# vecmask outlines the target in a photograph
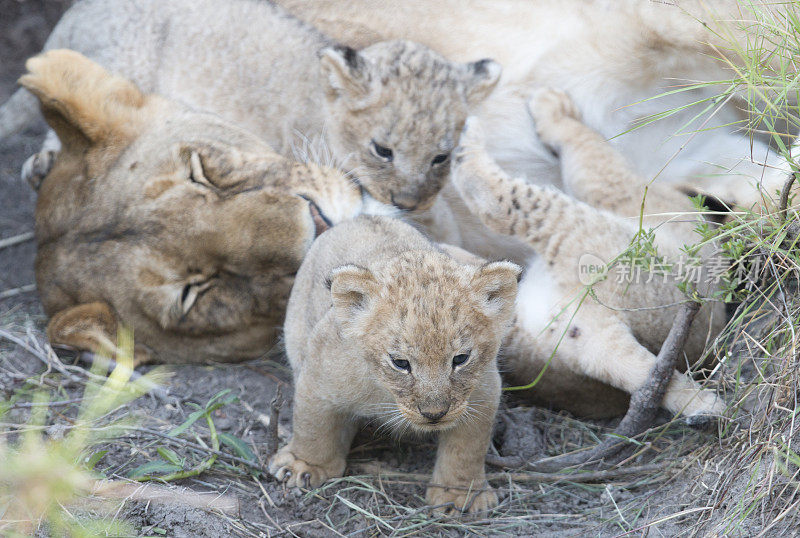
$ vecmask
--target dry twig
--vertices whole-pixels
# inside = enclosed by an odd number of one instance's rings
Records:
[[[279,413],[283,403],[282,400],[282,395],[281,384],[277,384],[274,398],[271,400],[270,405],[269,424],[267,430],[267,439],[266,444],[267,456],[267,460],[271,459],[273,455],[277,452],[279,445],[278,427],[279,419]]]
[[[676,367],[678,356],[685,343],[693,320],[700,307],[699,303],[691,301],[682,305],[665,340],[657,357],[656,364],[649,377],[648,382],[632,395],[628,411],[614,432],[590,450],[572,453],[528,463],[524,465],[526,469],[539,472],[550,472],[568,467],[577,466],[600,461],[614,455],[624,448],[627,440],[643,433],[650,425],[654,419]],[[523,467],[519,458],[490,457],[486,460],[491,464],[513,469]]]

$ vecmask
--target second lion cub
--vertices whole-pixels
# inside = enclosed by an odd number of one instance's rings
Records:
[[[290,298],[285,325],[286,352],[293,369],[295,387],[292,440],[270,462],[270,473],[291,486],[315,487],[344,473],[349,448],[360,418],[370,418],[400,432],[437,432],[439,437],[437,458],[426,499],[432,506],[453,503],[453,509],[474,512],[495,506],[498,499],[485,480],[484,462],[501,388],[495,356],[512,318],[520,268],[511,262],[492,262],[481,266],[460,264],[410,226],[395,219],[362,216],[331,228],[314,243],[300,269]]]

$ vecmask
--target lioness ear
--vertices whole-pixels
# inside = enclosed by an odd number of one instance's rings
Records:
[[[322,74],[329,84],[328,91],[329,98],[334,99],[338,97],[344,98],[349,108],[354,110],[363,108],[369,105],[375,93],[375,86],[369,63],[354,49],[344,46],[336,46],[323,48],[319,53]]]
[[[329,278],[332,300],[338,319],[346,321],[351,321],[366,311],[372,298],[378,293],[378,283],[371,271],[365,268],[352,265],[347,265],[336,268],[332,271]]]
[[[79,53],[64,49],[47,51],[26,61],[28,73],[19,78],[19,83],[33,93],[39,99],[45,119],[56,132],[65,147],[116,142],[131,135],[137,123],[138,112],[145,102],[145,96],[132,82],[112,74]]]
[[[479,268],[473,277],[471,284],[477,296],[479,304],[486,315],[490,317],[499,317],[503,321],[509,319],[513,311],[513,306],[516,298],[518,281],[521,273],[521,268],[516,264],[506,261],[500,261],[486,264]]]
[[[490,59],[483,59],[478,61],[466,64],[467,74],[466,99],[470,106],[474,106],[480,103],[490,94],[497,84],[501,76],[502,68],[500,64]]]

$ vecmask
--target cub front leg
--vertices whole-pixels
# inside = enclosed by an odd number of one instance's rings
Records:
[[[485,474],[485,459],[489,444],[494,420],[499,403],[501,382],[499,374],[495,371],[491,379],[484,381],[470,400],[469,414],[454,427],[440,434],[436,461],[431,482],[426,493],[426,500],[429,505],[436,506],[452,503],[452,507],[445,506],[438,509],[447,513],[460,511],[469,513],[483,511],[493,508],[498,502],[497,495],[488,483]]]
[[[686,195],[669,185],[650,182],[645,197],[645,186],[647,182],[634,171],[625,157],[598,132],[582,122],[579,111],[570,97],[561,90],[543,88],[535,91],[527,104],[540,140],[559,156],[563,183],[568,194],[593,207],[607,210],[622,216],[631,217],[639,214],[645,200],[645,215],[653,214],[658,222],[664,219],[655,215],[679,211],[693,211],[693,207]],[[681,232],[691,232],[694,224],[690,224]]]
[[[303,387],[302,381],[298,380],[295,396],[293,416],[293,434],[289,443],[277,452],[270,462],[269,471],[276,479],[292,487],[317,488],[329,479],[343,476],[346,464],[346,458],[357,426],[350,416],[336,411],[324,400],[315,396]]]

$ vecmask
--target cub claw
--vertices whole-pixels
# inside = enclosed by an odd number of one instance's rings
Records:
[[[341,476],[344,470],[344,462],[326,466],[311,464],[295,456],[288,448],[284,446],[272,459],[269,466],[269,472],[280,482],[289,487],[311,489],[318,487],[331,478]]]
[[[685,423],[690,427],[696,430],[703,431],[708,431],[713,429],[716,425],[718,421],[718,416],[704,413],[703,413],[683,417]]]
[[[53,151],[41,151],[29,157],[24,163],[21,170],[21,178],[27,182],[34,190],[38,191],[43,180],[51,170],[55,162],[57,152]]]
[[[445,488],[438,486],[430,486],[426,494],[426,501],[429,505],[437,507],[435,511],[448,515],[455,515],[461,513],[473,513],[486,511],[498,505],[498,499],[496,493],[485,481],[482,488],[478,491],[461,488]]]

